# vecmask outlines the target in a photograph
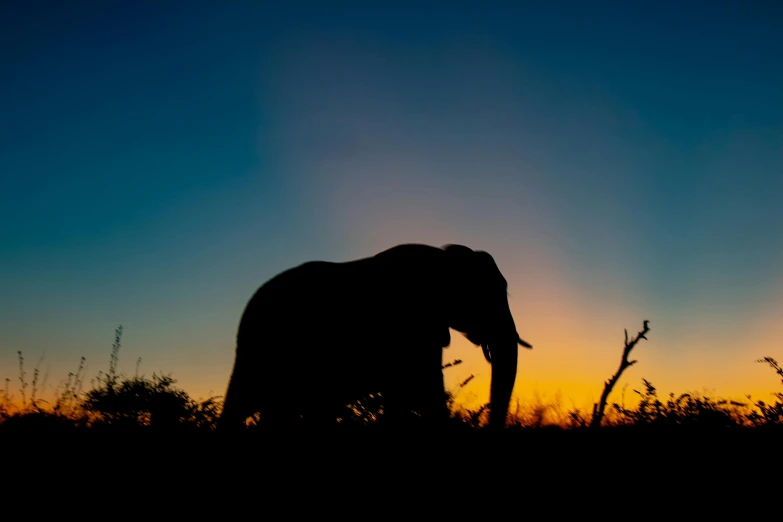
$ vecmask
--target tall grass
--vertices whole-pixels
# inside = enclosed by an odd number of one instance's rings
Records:
[[[40,397],[40,361],[33,370],[30,383],[22,352],[18,352],[19,397],[15,398],[11,389],[12,380],[7,377],[0,398],[0,431],[69,430],[126,431],[180,431],[209,432],[214,430],[222,408],[222,397],[211,397],[205,400],[194,400],[168,375],[152,374],[151,378],[139,373],[141,358],[137,359],[135,375],[127,376],[117,372],[122,334],[122,326],[116,329],[107,373],[100,371],[90,382],[89,390],[83,390],[87,365],[86,357],[82,357],[76,369],[54,389],[54,400],[48,401]],[[671,429],[689,428],[710,429],[763,429],[783,427],[783,390],[773,393],[773,402],[754,400],[749,394],[745,402],[684,393],[678,395],[671,393],[664,400],[651,382],[642,378],[642,387],[634,391],[640,400],[634,408],[625,407],[624,401],[612,403],[603,418],[602,428]],[[582,430],[590,427],[593,413],[575,407],[565,408],[558,393],[551,402],[535,394],[531,402],[513,404],[509,416],[509,428],[519,430]],[[347,406],[337,421],[341,425],[362,428],[377,425],[383,418],[382,396],[371,394]],[[471,375],[447,393],[446,402],[451,414],[451,425],[457,428],[472,430],[486,427],[489,403],[470,409],[457,406],[456,397],[471,380]],[[783,369],[772,357],[764,357],[756,362],[768,365],[783,380]],[[444,365],[444,371],[460,362]]]
[[[10,389],[10,379],[6,378],[0,408],[0,430],[17,431],[44,429],[66,430],[161,431],[183,430],[198,431],[210,431],[214,429],[222,407],[219,396],[199,401],[193,399],[183,390],[175,386],[176,382],[170,375],[152,374],[151,378],[139,373],[141,358],[137,359],[136,372],[132,378],[117,372],[122,333],[122,325],[116,329],[107,373],[100,371],[90,382],[90,390],[83,390],[86,370],[86,358],[82,356],[75,372],[70,372],[65,380],[54,389],[54,400],[50,402],[37,398],[40,361],[34,370],[29,401],[27,395],[28,383],[23,354],[18,351],[20,391],[21,400],[15,401]]]

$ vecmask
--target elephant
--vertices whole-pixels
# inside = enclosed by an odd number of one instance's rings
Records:
[[[505,427],[509,404],[517,373],[518,347],[533,348],[519,337],[508,303],[507,283],[490,254],[451,243],[440,248],[421,244],[400,244],[367,258],[344,262],[310,261],[280,273],[261,286],[249,300],[239,322],[234,364],[217,430],[230,431],[246,425],[247,418],[257,414],[270,425],[280,427],[296,425],[318,427],[333,425],[342,407],[367,394],[378,394],[383,405],[382,418],[392,426],[404,426],[407,419],[418,419],[419,426],[442,426],[448,416],[442,366],[443,349],[450,345],[450,328],[462,333],[473,345],[480,346],[492,370],[490,390],[489,426],[496,429]]]

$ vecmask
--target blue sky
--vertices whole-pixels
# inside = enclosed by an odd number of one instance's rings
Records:
[[[222,393],[232,365],[235,329],[244,305],[257,286],[283,269],[311,259],[342,261],[367,256],[400,242],[461,243],[492,252],[509,282],[520,332],[539,349],[520,363],[520,385],[583,394],[615,369],[621,330],[651,319],[652,333],[646,368],[632,370],[672,387],[713,386],[726,393],[753,388],[766,374],[752,360],[765,355],[783,357],[773,342],[783,286],[783,74],[778,62],[783,46],[783,10],[777,3],[693,1],[536,5],[491,3],[391,4],[333,3],[330,8],[301,2],[172,3],[80,4],[5,2],[0,12],[0,377],[16,379],[16,351],[22,350],[30,363],[44,355],[54,385],[86,355],[92,374],[107,366],[115,325],[126,326],[120,369],[131,373],[140,355],[143,371],[169,371],[193,394]],[[574,367],[558,366],[565,356]]]

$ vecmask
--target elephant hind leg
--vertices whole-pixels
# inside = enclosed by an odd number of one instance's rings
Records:
[[[223,409],[218,424],[218,429],[225,431],[229,430],[234,431],[245,427],[247,418],[254,414],[257,410],[255,401],[256,393],[252,386],[251,381],[248,377],[245,363],[240,365],[241,359],[237,357],[224,400],[223,405]]]
[[[235,430],[244,427],[246,420],[252,413],[248,407],[246,398],[242,396],[232,378],[224,399],[223,408],[218,425],[218,430]]]

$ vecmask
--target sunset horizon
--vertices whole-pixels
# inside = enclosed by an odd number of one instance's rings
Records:
[[[623,372],[608,401],[635,405],[646,378],[662,399],[688,392],[718,398],[774,402],[781,380],[760,358],[783,360],[783,71],[778,65],[783,11],[778,5],[696,1],[686,4],[606,1],[589,8],[577,4],[387,5],[172,2],[123,6],[98,2],[29,4],[14,1],[0,5],[0,173],[0,371],[6,404],[18,404],[23,392],[18,355],[21,351],[28,384],[40,360],[39,396],[50,398],[86,358],[84,388],[109,365],[115,328],[123,326],[118,372],[128,377],[139,375],[170,374],[193,400],[225,395],[235,365],[239,323],[254,292],[280,273],[312,261],[343,263],[375,256],[399,244],[460,245],[490,254],[507,283],[508,303],[488,303],[507,317],[509,309],[519,336],[534,347],[520,350],[510,410],[539,401],[589,413],[621,362],[625,329],[633,337],[649,320],[650,332],[633,350],[634,365]],[[318,322],[331,308],[273,317],[276,300],[306,304],[326,297],[291,283],[297,294],[275,293],[255,320],[254,341],[281,322],[296,326],[290,347],[257,345],[263,353],[290,353],[291,361],[337,361],[324,354],[351,338],[348,318],[333,330]],[[446,391],[456,393],[455,404],[473,410],[489,402],[492,368],[479,348],[454,329],[442,362],[464,361],[443,371]],[[420,365],[416,350],[397,342],[408,323],[373,329],[367,347],[383,345],[383,356]],[[453,281],[442,287],[419,285],[408,305],[446,290],[453,296],[484,279],[450,267]],[[368,301],[349,312],[382,310],[383,294],[357,291],[369,280],[382,289],[384,278],[360,279],[355,271],[340,283]],[[260,381],[281,375],[259,363],[252,372]],[[439,308],[430,315],[442,332],[447,322]],[[494,341],[504,336],[482,325],[476,329]],[[323,287],[338,274],[324,270]],[[243,381],[238,396],[244,400],[250,384]],[[299,388],[291,362],[291,389]]]

